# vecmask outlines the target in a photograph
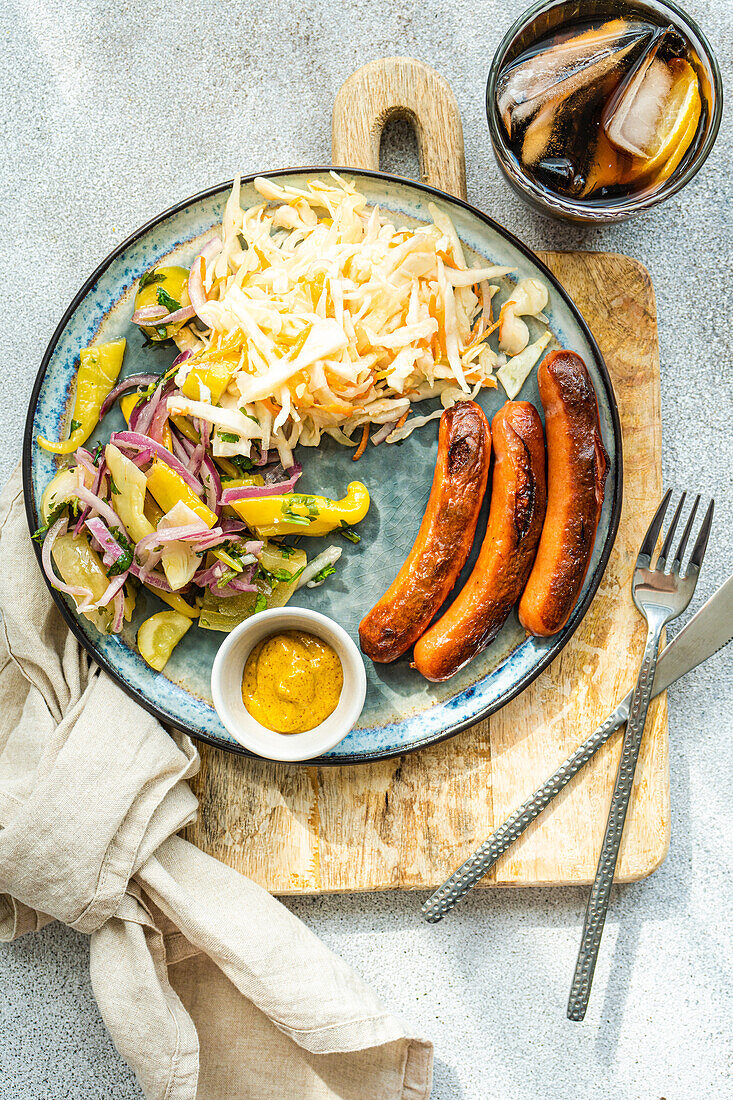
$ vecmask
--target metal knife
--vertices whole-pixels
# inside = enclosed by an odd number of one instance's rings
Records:
[[[498,859],[518,838],[532,822],[592,757],[627,720],[631,696],[630,692],[603,723],[526,802],[521,805],[481,846],[422,906],[422,915],[427,922],[436,923],[483,877]],[[733,575],[717,589],[659,656],[653,688],[654,697],[662,693],[668,686],[706,660],[733,639]]]

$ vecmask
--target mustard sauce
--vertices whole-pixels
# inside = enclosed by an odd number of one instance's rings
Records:
[[[242,682],[242,697],[245,706],[253,718],[269,729],[284,734],[301,733],[312,729],[325,720],[337,708],[343,685],[343,671],[339,657],[330,645],[311,634],[300,630],[290,630],[265,638],[254,647],[246,661]]]

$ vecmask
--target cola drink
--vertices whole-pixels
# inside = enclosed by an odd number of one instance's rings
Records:
[[[527,174],[549,190],[585,201],[602,200],[656,188],[673,173],[691,150],[702,127],[704,105],[700,94],[697,58],[684,38],[675,28],[656,25],[631,16],[560,26],[550,36],[541,37],[501,72],[496,84],[496,104],[509,146]]]

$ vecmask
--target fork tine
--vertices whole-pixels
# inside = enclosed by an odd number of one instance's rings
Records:
[[[671,495],[671,489],[669,489],[664,496],[650,524],[645,537],[641,545],[639,553],[639,558],[646,556],[650,559],[655,547],[658,536],[664,519]]]
[[[687,544],[689,539],[696,514],[701,498],[699,493],[694,502],[678,547],[675,556],[672,567],[673,571],[678,570],[683,559]]]
[[[659,570],[663,570],[672,545],[672,540],[680,518],[686,497],[686,492],[683,492],[675,512],[668,530],[656,564],[655,569]]]
[[[687,569],[687,575],[692,567],[699,571],[705,554],[712,523],[714,508],[714,500],[711,499],[694,546]]]

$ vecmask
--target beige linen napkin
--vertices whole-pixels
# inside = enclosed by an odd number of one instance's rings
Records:
[[[4,622],[0,646],[0,938],[8,940],[57,919],[91,936],[91,982],[101,1013],[119,1051],[132,1066],[147,1096],[159,1100],[312,1100],[424,1100],[430,1093],[432,1046],[412,1036],[345,963],[325,948],[288,910],[259,887],[175,835],[196,814],[197,802],[186,781],[198,768],[198,755],[187,736],[171,736],[91,662],[68,630],[47,591],[30,544],[18,471],[0,499],[0,608]]]

